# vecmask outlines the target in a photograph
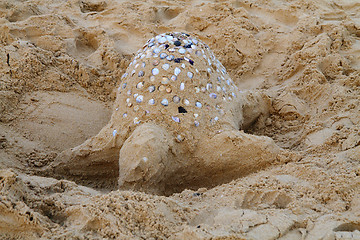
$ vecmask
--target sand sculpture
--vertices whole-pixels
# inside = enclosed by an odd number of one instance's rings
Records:
[[[77,147],[68,150],[59,155],[48,171],[55,175],[68,178],[84,184],[100,187],[115,187],[118,179],[119,188],[139,190],[157,194],[168,194],[188,188],[211,187],[251,173],[263,168],[274,162],[283,160],[288,153],[280,148],[269,137],[249,135],[239,130],[249,125],[261,115],[267,114],[269,103],[268,97],[258,92],[241,91],[236,87],[224,67],[215,57],[207,45],[184,33],[165,33],[150,39],[136,54],[122,78],[119,86],[111,120],[98,134]]]

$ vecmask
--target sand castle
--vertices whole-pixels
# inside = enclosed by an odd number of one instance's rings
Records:
[[[257,92],[242,92],[234,84],[223,65],[218,61],[207,45],[185,33],[165,33],[150,39],[136,54],[123,76],[117,90],[117,95],[111,120],[100,132],[97,136],[91,138],[78,147],[63,152],[56,160],[49,171],[84,184],[101,187],[114,187],[118,178],[118,188],[133,189],[159,194],[168,194],[188,188],[211,187],[254,172],[280,159],[286,152],[279,148],[269,137],[249,135],[239,130],[255,121],[259,116],[267,114],[269,102],[266,96]]]

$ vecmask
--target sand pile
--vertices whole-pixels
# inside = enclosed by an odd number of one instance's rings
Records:
[[[360,239],[360,4],[353,1],[230,1],[127,1],[73,0],[19,1],[5,0],[0,3],[0,166],[0,237],[7,239],[198,239]],[[271,115],[258,120],[245,130],[250,134],[270,136],[278,146],[301,155],[299,160],[273,166],[211,189],[186,190],[166,197],[138,192],[88,188],[64,179],[39,177],[41,170],[51,164],[62,151],[80,144],[100,131],[110,119],[117,88],[121,83],[121,77],[136,51],[149,39],[158,34],[170,31],[184,31],[192,34],[210,46],[216,56],[226,68],[238,88],[244,90],[262,90],[271,98]]]

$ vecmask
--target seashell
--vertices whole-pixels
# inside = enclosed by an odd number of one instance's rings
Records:
[[[158,56],[162,59],[163,59],[167,57],[167,54],[166,53],[162,53]]]
[[[162,105],[164,106],[168,106],[168,100],[167,99],[163,99],[161,102]]]
[[[175,60],[173,59],[175,58],[174,55],[169,55],[165,58],[169,61]]]
[[[183,136],[179,134],[180,135],[177,135],[176,140],[177,142],[181,142],[185,139],[184,138]]]
[[[160,48],[156,48],[152,51],[156,54],[158,54],[162,51],[161,50]]]
[[[180,89],[182,92],[185,88],[185,85],[186,84],[182,83],[180,85]]]
[[[177,80],[177,76],[173,75],[172,75],[170,79],[173,81],[176,81]]]
[[[163,64],[162,68],[165,70],[168,70],[170,66],[168,63],[164,63],[166,64]]]
[[[166,37],[163,37],[159,38],[158,42],[162,44],[166,42],[167,40],[167,38]]]
[[[181,70],[181,69],[177,67],[174,69],[174,73],[176,76],[180,74]]]
[[[180,118],[175,116],[176,117],[172,116],[172,118],[174,121],[179,123],[180,122]]]
[[[195,120],[194,123],[194,124],[197,128],[199,126],[199,122]]]
[[[144,82],[139,82],[136,86],[136,88],[141,89],[143,86]]]
[[[179,103],[181,99],[180,97],[175,95],[173,98],[173,102],[175,103]]]
[[[137,103],[141,103],[143,101],[143,97],[144,96],[140,95],[136,97],[136,101]]]
[[[165,77],[163,77],[161,83],[164,84],[168,84],[169,82],[169,78]]]
[[[154,92],[156,88],[154,88],[156,87],[152,85],[151,87],[150,85],[148,89],[150,93]]]
[[[139,117],[135,117],[133,121],[135,125],[136,124],[139,124],[141,121],[137,118]]]
[[[155,75],[159,74],[159,70],[157,68],[153,68],[152,70],[152,74]]]
[[[166,89],[164,85],[160,85],[162,86],[159,86],[158,90],[160,91],[164,91]]]
[[[214,93],[211,93],[209,94],[210,98],[216,99],[217,97],[218,96]]]

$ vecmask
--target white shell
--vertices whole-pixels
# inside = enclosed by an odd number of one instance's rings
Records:
[[[136,88],[141,89],[143,86],[143,82],[139,82],[136,86]]]
[[[165,43],[167,41],[166,37],[162,37],[157,41],[160,43]]]
[[[156,48],[152,51],[156,54],[157,54],[161,52],[161,49],[160,48]]]
[[[136,102],[141,103],[143,101],[143,97],[144,96],[140,95],[136,97]]]
[[[180,54],[185,54],[186,52],[185,48],[180,48],[179,51]]]
[[[172,74],[171,79],[172,81],[176,81],[177,80],[177,76],[173,75]]]
[[[174,121],[179,123],[180,122],[180,118],[178,117],[176,117],[172,116],[172,118]]]
[[[155,86],[152,85],[151,87],[150,85],[148,89],[150,93],[155,91]]]
[[[180,101],[180,97],[179,97],[175,95],[173,98],[173,102],[175,103],[179,103]]]
[[[180,89],[181,91],[184,90],[185,86],[185,84],[183,83],[180,84]]]
[[[180,75],[181,69],[177,67],[176,67],[174,70],[174,74],[177,76],[179,73]]]
[[[136,124],[138,124],[142,121],[138,120],[138,117],[137,117],[135,117],[133,121],[135,125]]]
[[[193,78],[193,73],[191,72],[187,72],[187,76],[191,79]]]
[[[218,96],[214,93],[210,93],[209,96],[211,98],[216,99],[217,97]]]
[[[168,100],[167,99],[163,99],[161,102],[162,105],[167,106],[168,106]]]
[[[163,64],[162,68],[165,70],[168,70],[170,66],[168,63],[164,63],[166,64]]]
[[[153,68],[152,70],[152,74],[155,75],[159,74],[159,70],[157,68]]]

